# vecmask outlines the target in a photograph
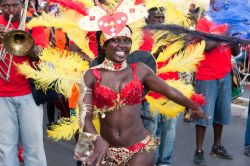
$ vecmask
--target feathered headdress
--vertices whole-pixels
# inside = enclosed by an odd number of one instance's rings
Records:
[[[144,6],[140,5],[134,5],[134,3],[129,0],[124,0],[119,2],[115,8],[111,10],[107,10],[106,8],[102,6],[98,0],[95,0],[96,6],[90,9],[89,8],[89,13],[87,16],[83,16],[80,20],[79,22],[79,26],[84,30],[89,31],[98,31],[100,30],[106,35],[114,37],[118,35],[123,29],[126,25],[136,21],[144,17],[147,13],[147,12]]]

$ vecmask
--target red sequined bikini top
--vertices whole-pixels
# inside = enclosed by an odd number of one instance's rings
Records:
[[[100,83],[101,77],[99,72],[97,68],[93,69],[92,71],[97,80],[94,86],[94,92],[93,90],[94,96],[93,95],[94,100],[94,112],[95,114],[100,113],[102,114],[108,111],[117,110],[118,110],[123,106],[127,105],[131,105],[141,103],[142,100],[144,87],[139,79],[136,75],[136,64],[130,64],[131,67],[133,72],[133,78],[134,79],[129,82],[121,89],[120,93],[116,93],[115,91],[108,87],[103,85]]]

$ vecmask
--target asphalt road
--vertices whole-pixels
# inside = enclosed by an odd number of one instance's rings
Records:
[[[204,144],[205,158],[207,162],[207,166],[250,166],[250,158],[245,156],[244,155],[243,147],[244,141],[244,135],[245,129],[246,119],[238,116],[234,116],[232,123],[224,128],[223,137],[223,144],[232,155],[233,153],[234,159],[232,160],[225,160],[216,158],[209,155],[211,148],[213,140],[213,134],[212,127],[208,128],[206,135]],[[190,123],[182,122],[182,116],[180,116],[179,121],[177,127],[177,132],[175,146],[172,158],[173,163],[172,166],[193,166],[193,156],[195,148],[195,134],[194,125]],[[69,142],[64,141],[60,141],[56,142],[49,140],[46,135],[44,135],[45,149],[47,158],[48,166],[72,166],[76,165],[76,161],[73,158],[73,152],[75,141],[73,140]],[[47,123],[46,114],[44,118],[45,125]]]

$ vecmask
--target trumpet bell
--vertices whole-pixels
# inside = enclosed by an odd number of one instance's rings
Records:
[[[25,56],[29,54],[32,50],[34,46],[34,41],[31,35],[28,33],[22,30],[14,30],[7,33],[6,34],[3,39],[3,46],[6,50],[9,53],[16,56]]]

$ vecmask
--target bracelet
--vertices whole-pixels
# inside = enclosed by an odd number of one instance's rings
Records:
[[[97,134],[87,133],[89,132],[84,132],[80,131],[79,133],[79,137],[82,137],[84,140],[89,141],[96,141],[98,136],[101,136]]]
[[[79,132],[79,134],[78,141],[74,150],[74,158],[83,162],[83,163],[86,162],[88,157],[94,153],[94,149],[95,145],[94,143],[99,135],[85,132]]]

